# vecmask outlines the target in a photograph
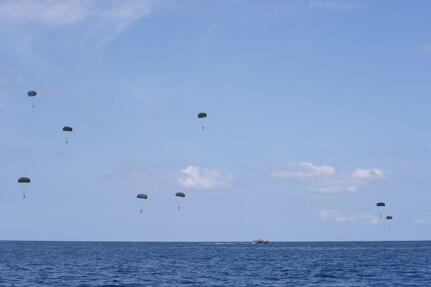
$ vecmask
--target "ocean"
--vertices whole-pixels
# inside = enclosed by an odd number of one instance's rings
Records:
[[[0,286],[188,286],[380,286],[431,286],[431,241],[387,242],[271,242],[265,245],[253,245],[248,242],[175,243],[141,242],[59,242],[0,241]]]

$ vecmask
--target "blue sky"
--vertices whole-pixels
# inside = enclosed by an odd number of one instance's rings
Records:
[[[431,240],[430,144],[431,40],[429,13],[431,6],[429,2],[338,0],[270,1],[132,1],[11,1],[0,1],[0,240],[19,240],[248,241],[259,237],[274,241],[359,240]],[[394,217],[390,225],[379,217],[378,200],[387,204],[381,212]],[[31,177],[29,185],[16,183],[20,176]],[[75,129],[67,138],[61,128],[66,125]],[[26,96],[28,90],[36,90],[39,94],[33,99]],[[148,200],[136,200],[137,193],[147,193]],[[184,199],[174,198],[178,190],[187,194]],[[207,112],[207,119],[197,119],[198,112]]]

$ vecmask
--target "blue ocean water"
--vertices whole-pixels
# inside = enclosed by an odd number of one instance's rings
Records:
[[[115,242],[36,242],[0,241],[0,286],[422,286],[431,286],[431,241],[411,242],[342,242],[282,243],[271,242],[266,245],[253,245],[249,243],[149,243]]]

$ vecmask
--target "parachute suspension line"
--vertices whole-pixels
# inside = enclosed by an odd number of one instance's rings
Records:
[[[382,208],[385,207],[386,204],[383,202],[377,202],[376,205],[379,211],[379,217],[382,218]]]
[[[64,126],[63,129],[64,132],[66,132],[65,135],[65,143],[68,144],[68,138],[67,134],[68,132],[72,132],[73,130],[73,128],[68,126]]]
[[[30,92],[29,90],[27,94],[31,99],[31,101],[33,109],[35,108],[34,100],[33,99],[37,94],[37,92],[32,90]]]
[[[388,224],[389,230],[391,227],[391,225],[389,221],[393,219],[393,216],[386,216],[386,220],[388,220]]]
[[[27,191],[28,186],[25,186],[31,182],[31,179],[27,177],[21,177],[18,179],[18,183],[20,184],[24,184],[24,186],[22,188],[23,195],[23,199],[25,199]]]
[[[141,199],[141,200],[145,199],[145,201],[148,197],[147,195],[143,193],[140,193],[136,195],[137,199]],[[140,213],[143,214],[143,204],[141,201]]]
[[[185,193],[181,192],[176,192],[175,196],[179,198],[185,198]],[[178,204],[177,209],[179,212],[180,210],[180,203],[181,202],[177,201]]]
[[[198,118],[201,119],[205,119],[207,116],[208,115],[204,112],[202,112],[198,114]],[[203,131],[205,127],[203,126],[205,125],[202,125],[202,129]]]

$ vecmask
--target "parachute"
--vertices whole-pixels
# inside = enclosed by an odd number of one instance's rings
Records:
[[[73,128],[69,126],[64,126],[63,129],[64,132],[72,132],[73,130]],[[67,145],[68,141],[68,137],[66,135],[66,141],[65,141]]]
[[[29,97],[33,97],[37,95],[37,92],[32,90],[31,91],[27,91],[29,92],[27,93]]]
[[[31,182],[30,178],[26,177],[21,177],[18,179],[18,183],[29,183]]]
[[[198,118],[200,119],[203,119],[207,117],[207,114],[204,112],[202,112],[198,114]],[[204,126],[202,126],[202,129],[204,129]]]
[[[148,196],[147,195],[143,193],[139,193],[138,195],[137,193],[137,199],[147,199]],[[143,212],[143,210],[142,205],[140,211],[141,215]]]
[[[385,207],[385,203],[383,202],[377,202],[376,206],[379,208],[379,207],[382,208],[380,207]],[[380,210],[379,213],[380,218],[382,218],[382,215]]]
[[[386,220],[391,220],[394,218],[391,216],[386,216]],[[391,226],[389,223],[389,228],[390,230]]]
[[[26,177],[21,177],[19,178],[18,179],[18,183],[29,183],[31,182],[30,178]],[[23,191],[23,199],[25,199],[26,195],[25,196],[27,188],[25,188],[27,187],[23,188],[22,193]]]
[[[176,192],[175,196],[181,198],[185,198],[185,194],[182,192]],[[180,203],[178,200],[178,210],[180,210]]]
[[[31,91],[28,91],[27,96],[32,98],[36,96],[37,94],[37,92],[33,90],[29,90]],[[35,106],[33,100],[32,101],[32,105],[34,109]]]

